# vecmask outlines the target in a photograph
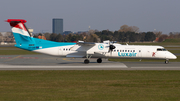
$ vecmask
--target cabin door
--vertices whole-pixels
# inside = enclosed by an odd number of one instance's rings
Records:
[[[59,51],[59,55],[63,55],[63,47],[60,47],[58,53]]]
[[[138,49],[138,57],[142,57],[142,49]]]

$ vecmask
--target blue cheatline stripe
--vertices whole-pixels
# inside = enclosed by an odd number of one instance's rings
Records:
[[[19,48],[32,51],[34,50],[45,49],[45,48],[58,47],[65,46],[74,45],[77,43],[63,42],[56,42],[40,39],[31,37],[25,36],[22,35],[17,33],[13,33],[16,41],[16,45],[15,46]]]

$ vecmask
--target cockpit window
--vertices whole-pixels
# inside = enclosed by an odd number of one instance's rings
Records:
[[[162,49],[164,51],[168,51],[166,49]]]
[[[157,51],[162,51],[162,49],[157,49]]]
[[[157,48],[157,51],[168,51],[166,49],[162,48]]]

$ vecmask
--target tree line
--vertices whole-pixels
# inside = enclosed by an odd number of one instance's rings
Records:
[[[80,34],[71,34],[65,35],[52,33],[51,35],[51,33],[47,33],[43,34],[46,38],[48,40],[59,42],[71,42],[81,40],[87,42],[101,42],[107,40],[115,41],[120,42],[139,42],[150,41],[154,41],[156,38],[155,34],[152,32],[144,32],[140,33],[130,32],[122,32],[116,31],[114,32],[106,30],[100,31],[95,32],[94,30],[90,30],[89,32],[84,32]],[[35,35],[34,36],[34,37],[38,38],[38,35],[43,35],[40,33]]]
[[[73,34],[73,33],[65,35],[52,33],[43,33],[45,34],[39,33],[34,35],[34,37],[38,38],[38,34],[39,35],[43,36],[42,35],[48,40],[59,42],[71,42],[81,40],[81,41],[90,42],[102,42],[106,40],[121,42],[151,42],[155,40],[156,39],[158,39],[157,42],[161,42],[168,38],[180,38],[180,33],[178,32],[170,32],[169,35],[165,34],[161,34],[163,33],[159,31],[149,32],[139,32],[139,28],[135,26],[122,25],[118,31],[114,31],[105,30],[101,31],[93,30],[89,30],[88,32],[84,32],[79,34]]]

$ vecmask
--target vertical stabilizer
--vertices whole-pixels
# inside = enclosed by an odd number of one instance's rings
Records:
[[[31,35],[28,30],[26,26],[25,27],[26,20],[20,19],[9,19],[5,21],[8,22],[9,22],[11,27],[12,27],[12,32],[15,38],[16,44],[16,46],[20,46],[24,44],[27,44],[25,45],[30,44],[35,44],[35,42],[33,38],[32,36],[31,38]]]

